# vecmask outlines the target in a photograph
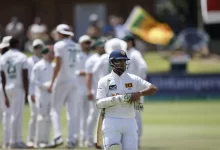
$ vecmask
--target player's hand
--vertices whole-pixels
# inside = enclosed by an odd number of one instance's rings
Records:
[[[89,101],[93,100],[93,96],[92,92],[88,92],[87,95]]]
[[[48,89],[48,92],[51,93],[52,91],[52,87],[51,85]]]
[[[85,76],[86,74],[84,71],[80,72],[79,76],[80,75],[81,76]]]
[[[5,102],[6,107],[9,108],[10,107],[10,103],[8,97],[6,97]]]
[[[131,105],[132,102],[136,102],[140,100],[141,94],[140,92],[135,92],[137,93],[131,93],[131,97],[129,102]]]
[[[31,95],[31,100],[34,104],[35,102],[35,95]]]

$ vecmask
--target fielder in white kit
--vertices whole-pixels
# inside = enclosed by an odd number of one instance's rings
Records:
[[[92,72],[92,70],[94,66],[101,56],[105,53],[104,44],[105,44],[104,41],[100,40],[99,40],[95,42],[96,53],[91,56],[86,62],[85,66],[86,76],[87,95],[87,96],[90,103],[89,114],[87,121],[86,129],[85,146],[92,147],[96,146],[95,145],[94,135],[95,127],[97,123],[97,121],[99,110],[96,108],[95,103],[95,98],[98,81],[99,80],[97,75]]]
[[[10,45],[10,49],[2,56],[0,61],[1,65],[1,68],[2,80],[5,80],[5,84],[3,87],[4,95],[6,99],[6,107],[7,105],[9,110],[10,116],[10,147],[13,148],[27,148],[22,139],[22,126],[23,114],[25,98],[27,101],[28,89],[28,68],[27,59],[26,55],[25,55],[18,50],[19,44],[19,40],[15,38],[11,38],[10,42],[9,40]]]
[[[64,104],[66,104],[67,113],[68,127],[68,131],[67,148],[73,148],[77,145],[75,136],[77,133],[77,125],[75,124],[78,120],[77,119],[77,109],[78,93],[76,79],[74,75],[75,74],[76,56],[79,49],[78,45],[69,38],[74,35],[70,30],[69,26],[65,24],[61,24],[57,26],[56,30],[58,34],[60,41],[55,44],[54,46],[55,60],[56,64],[53,75],[50,87],[48,88],[48,92],[52,92],[52,100],[51,117],[52,123],[54,130],[54,139],[52,145],[49,147],[56,147],[59,145],[63,144],[60,116],[61,109]]]
[[[115,38],[112,39],[108,40],[105,44],[105,51],[106,53],[102,55],[95,65],[94,64],[93,70],[93,74],[95,74],[99,77],[97,78],[100,79],[105,76],[111,72],[111,67],[109,65],[109,60],[108,62],[109,55],[112,51],[117,50],[122,50],[126,51],[127,47],[127,43],[122,40]]]
[[[10,127],[9,129],[10,123],[10,115],[9,110],[5,103],[5,99],[3,91],[3,89],[4,88],[0,88],[0,111],[1,115],[0,119],[1,117],[0,123],[2,120],[3,134],[3,144],[2,148],[4,149],[8,148],[10,140]],[[1,55],[0,58],[1,60],[1,56],[5,54],[9,49],[9,42],[12,37],[13,36],[6,36],[2,39],[2,41],[0,44]],[[2,87],[3,83],[2,85],[2,79],[0,75],[0,87]]]
[[[29,82],[29,93],[28,100],[30,108],[31,116],[29,122],[29,129],[27,141],[27,145],[28,147],[32,147],[34,146],[34,142],[36,129],[37,109],[35,103],[35,87],[33,83],[34,82]],[[27,61],[29,66],[29,73],[28,71],[29,77],[29,81],[30,81],[32,69],[35,64],[39,61],[40,61],[42,55],[41,54],[41,50],[43,49],[44,45],[43,41],[39,39],[35,39],[32,44],[33,48],[33,54],[35,54],[31,57],[29,57]]]
[[[154,94],[158,90],[155,86],[148,82],[135,75],[126,72],[128,58],[124,50],[116,50],[111,53],[109,57],[109,62],[112,67],[112,72],[108,75],[99,80],[96,99],[97,99],[96,106],[101,109],[105,109],[105,113],[104,118],[102,129],[103,133],[103,137],[104,149],[108,150],[112,149],[116,145],[121,145],[123,150],[137,150],[138,148],[137,124],[135,118],[135,109],[142,109],[139,106],[140,97]]]
[[[128,73],[130,73],[138,76],[145,80],[147,78],[147,74],[148,68],[146,63],[140,52],[136,49],[135,48],[135,40],[133,36],[129,35],[126,36],[122,39],[127,42],[127,54],[130,59],[129,62]],[[140,149],[140,143],[143,130],[143,125],[141,116],[141,112],[137,111],[136,112],[136,117],[135,117],[137,122],[138,128],[138,146]],[[141,97],[141,103],[144,103],[144,97]]]
[[[78,112],[78,127],[81,137],[78,137],[78,140],[83,141],[84,144],[85,137],[86,125],[89,112],[89,102],[86,94],[84,94],[88,92],[87,91],[85,77],[86,73],[85,72],[85,64],[88,59],[92,56],[91,49],[91,39],[88,35],[84,35],[79,38],[79,42],[81,50],[77,55],[76,60],[76,72],[79,91],[79,98],[77,106],[79,107]]]
[[[41,51],[43,55],[43,59],[41,60],[33,66],[33,69],[31,75],[31,83],[35,84],[35,89],[34,94],[36,99],[37,117],[36,128],[36,132],[35,147],[38,148],[44,148],[48,145],[50,132],[50,118],[51,98],[51,93],[48,93],[47,89],[49,88],[51,81],[53,73],[54,68],[52,62],[54,58],[54,54],[52,48],[50,51],[47,47]]]

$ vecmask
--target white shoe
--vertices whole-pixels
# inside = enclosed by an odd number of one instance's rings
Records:
[[[32,141],[28,141],[30,142],[27,142],[27,146],[30,148],[34,148],[34,143]]]
[[[11,146],[9,145],[11,144],[7,143],[3,145],[2,148],[3,149],[7,149]]]

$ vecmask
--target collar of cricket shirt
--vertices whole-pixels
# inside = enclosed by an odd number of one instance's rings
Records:
[[[120,76],[118,76],[112,69],[112,72],[111,73],[113,78],[115,79],[119,79],[123,77],[126,73],[126,71]]]
[[[10,50],[15,51],[19,51],[19,50],[15,48],[11,48]]]

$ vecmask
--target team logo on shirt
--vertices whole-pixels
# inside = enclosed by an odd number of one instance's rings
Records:
[[[131,83],[125,83],[125,87],[129,89],[133,87],[133,84]]]
[[[109,90],[117,90],[117,85],[109,85]]]

